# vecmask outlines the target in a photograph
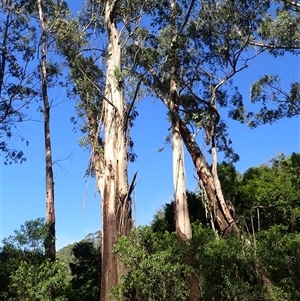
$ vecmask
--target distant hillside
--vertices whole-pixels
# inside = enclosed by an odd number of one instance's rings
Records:
[[[96,247],[97,245],[97,247],[101,245],[101,231],[98,231],[94,233],[90,233],[83,239],[80,241],[87,242],[92,242]]]
[[[58,260],[63,262],[67,264],[69,266],[70,263],[74,263],[75,259],[72,250],[75,245],[80,242],[90,242],[94,244],[96,246],[94,247],[99,247],[101,244],[101,231],[98,231],[94,233],[90,233],[84,238],[78,242],[76,242],[72,244],[70,244],[62,248],[56,253],[57,257]]]

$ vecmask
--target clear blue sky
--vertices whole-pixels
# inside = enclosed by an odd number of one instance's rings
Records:
[[[74,114],[74,103],[69,100],[53,108],[51,122],[53,159],[58,162],[54,165],[55,181],[55,196],[57,245],[58,249],[67,244],[81,239],[89,233],[99,230],[101,226],[100,198],[93,179],[83,178],[89,159],[89,152],[79,147],[77,141],[81,134],[72,132],[72,125],[69,118]],[[150,222],[154,214],[165,203],[170,201],[173,195],[172,176],[172,160],[170,146],[165,145],[164,138],[168,133],[169,124],[166,119],[166,111],[163,105],[157,100],[146,99],[138,104],[139,115],[132,130],[132,136],[135,143],[134,149],[138,157],[137,162],[130,165],[130,175],[137,170],[138,176],[135,194],[136,198],[136,209],[135,213],[137,224],[146,224]],[[11,142],[14,147],[23,149],[28,160],[22,164],[15,164],[5,167],[1,156],[0,177],[0,239],[6,237],[27,220],[45,216],[45,179],[43,131],[43,124],[38,122],[27,122],[19,125],[18,129],[29,141],[29,146],[13,140]],[[273,125],[265,125],[253,130],[242,124],[229,120],[229,132],[232,139],[234,148],[240,154],[240,160],[236,165],[238,171],[242,172],[250,167],[265,163],[273,157],[282,152],[287,155],[293,152],[300,152],[299,118],[295,118],[281,121]],[[250,84],[264,74],[272,73],[280,75],[286,85],[290,82],[299,80],[299,59],[290,55],[275,59],[267,55],[263,55],[251,63],[249,68],[240,74],[234,81],[242,93],[246,104],[249,98]],[[193,177],[195,173],[189,156],[186,152],[185,157],[187,172],[187,186],[189,190],[194,190],[197,184]],[[57,91],[50,96],[60,101],[65,100],[63,91]],[[31,109],[26,115],[42,118],[35,110]],[[166,150],[158,152],[159,148],[164,146]],[[77,6],[73,7],[75,11],[81,8]],[[200,138],[199,145],[204,145]]]

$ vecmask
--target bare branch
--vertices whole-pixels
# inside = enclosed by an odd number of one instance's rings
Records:
[[[131,112],[136,101],[140,87],[142,80],[140,79],[135,90],[135,93],[133,99],[130,104],[128,110],[127,108],[126,116],[124,121],[124,125],[125,131],[127,131],[128,123],[130,115]]]
[[[178,30],[179,35],[184,29],[189,19],[190,15],[195,3],[195,0],[192,0],[190,6],[186,15],[185,18],[184,22],[183,22],[181,27],[179,31]]]

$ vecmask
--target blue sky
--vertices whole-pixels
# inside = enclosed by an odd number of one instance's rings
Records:
[[[89,233],[99,230],[101,226],[100,198],[93,179],[83,178],[89,159],[89,152],[79,147],[77,141],[80,137],[80,132],[73,133],[70,118],[74,113],[74,102],[66,101],[54,107],[52,111],[51,126],[55,180],[55,194],[57,246],[59,248],[69,243],[80,240]],[[170,201],[173,195],[172,176],[172,161],[170,145],[165,145],[164,138],[168,133],[169,124],[166,119],[166,110],[159,100],[145,99],[138,104],[139,115],[132,130],[132,136],[135,143],[134,149],[138,157],[136,162],[130,165],[130,174],[138,170],[138,176],[135,194],[135,207],[134,214],[137,224],[146,224],[150,222],[156,211],[160,209],[163,204]],[[0,156],[0,239],[6,237],[27,220],[45,216],[45,178],[43,132],[43,124],[39,122],[27,122],[18,125],[18,129],[29,141],[29,147],[14,138],[11,142],[14,147],[23,149],[28,160],[22,164],[4,165],[4,160]],[[281,121],[273,125],[267,125],[254,129],[250,129],[240,123],[228,120],[230,137],[232,138],[234,149],[240,154],[240,160],[236,165],[237,170],[242,172],[249,168],[266,162],[273,157],[282,152],[288,155],[294,152],[300,152],[300,127],[299,118],[294,118]],[[269,55],[264,54],[251,63],[248,69],[239,74],[233,81],[243,95],[246,105],[249,98],[250,85],[262,75],[271,73],[280,75],[287,87],[289,82],[299,80],[299,58],[290,55],[275,59]],[[194,178],[195,173],[188,152],[185,156],[187,172],[187,186],[189,190],[195,190],[197,184]],[[64,92],[56,90],[51,96],[59,101],[65,100]],[[41,120],[42,116],[36,112],[36,107],[25,113]],[[203,145],[202,137],[199,137],[199,146]],[[159,147],[165,147],[164,151],[158,152]],[[73,7],[76,12],[81,7]]]

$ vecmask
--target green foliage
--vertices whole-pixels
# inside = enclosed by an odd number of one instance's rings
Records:
[[[174,207],[174,200],[170,203],[166,203],[161,210],[156,213],[152,222],[151,226],[154,232],[159,232],[164,233],[166,230],[170,233],[176,230],[175,226]],[[191,223],[199,221],[203,224],[206,224],[205,210],[202,203],[200,196],[192,192],[187,191],[187,200],[189,212],[189,215]]]
[[[26,160],[23,151],[12,148],[10,144],[11,137],[20,137],[20,132],[16,132],[17,123],[24,121],[25,116],[25,109],[29,108],[33,100],[38,100],[41,96],[40,82],[41,78],[37,61],[38,56],[36,54],[40,49],[40,38],[41,32],[36,20],[38,13],[38,7],[36,1],[27,1],[17,0],[15,1],[1,1],[0,10],[0,58],[1,56],[0,68],[0,151],[5,154],[5,164],[10,164],[14,162],[22,162]],[[66,2],[62,1],[55,3],[52,1],[43,1],[42,3],[46,21],[48,28],[47,35],[52,38],[53,30],[56,26],[57,19],[65,18],[68,11]],[[51,61],[47,61],[47,73],[48,71],[47,83],[48,87],[53,87],[58,84],[58,79],[61,75],[61,64],[53,55]],[[48,50],[55,51],[55,47],[51,40]],[[21,136],[21,141],[25,141],[28,146],[28,141]],[[60,85],[65,85],[61,81]]]
[[[70,265],[70,263],[74,263],[75,259],[72,250],[75,245],[75,242],[74,244],[70,244],[60,249],[56,254],[56,260],[67,265],[68,270],[68,274],[67,278],[69,282],[71,281],[72,277]]]
[[[75,243],[71,244],[70,244],[58,250],[56,254],[57,260],[61,261],[67,264],[74,261],[74,257],[72,253],[72,250],[75,245]]]
[[[266,300],[262,298],[265,292],[264,286],[262,284],[260,272],[256,268],[256,262],[255,251],[252,245],[245,244],[243,240],[238,237],[217,238],[209,228],[204,228],[200,225],[193,225],[193,249],[195,264],[200,281],[200,285],[204,301],[215,300],[215,301],[236,300],[243,301],[250,300]]]
[[[118,83],[120,86],[123,82],[124,78],[124,74],[119,69],[115,67],[114,71],[114,75],[115,79]]]
[[[70,244],[61,249],[57,253],[57,258],[59,261],[64,263],[69,267],[67,279],[71,286],[70,297],[71,300],[77,300],[81,301],[88,300],[90,301],[95,300],[99,301],[100,289],[101,261],[101,256],[100,252],[101,246],[100,242],[101,240],[101,231],[96,231],[98,232],[88,234],[85,238],[78,242],[73,244]]]
[[[273,45],[272,50],[270,46],[270,53],[276,56],[281,55],[284,53],[281,49],[295,53],[295,49],[299,49],[300,45],[300,34],[298,25],[300,20],[299,9],[298,12],[293,11],[293,5],[285,5],[276,7],[275,12],[276,16],[266,13],[260,25],[259,32],[262,39],[271,45]]]
[[[8,265],[10,272],[9,274],[16,269],[21,261],[25,261],[31,264],[40,263],[44,258],[44,241],[46,236],[48,232],[47,227],[44,222],[44,219],[40,218],[34,220],[26,221],[24,225],[21,225],[20,230],[15,230],[13,235],[12,235],[7,238],[3,239],[3,245],[1,249],[1,257],[4,263]],[[5,261],[9,259],[9,263]]]
[[[100,231],[87,235],[81,242],[67,247],[59,251],[57,257],[58,261],[52,262],[46,260],[44,252],[44,240],[47,233],[47,227],[42,218],[34,220],[27,221],[11,236],[3,240],[3,245],[0,249],[0,299],[4,301],[49,300],[63,301],[70,300],[76,300],[80,301],[89,300],[99,300],[99,289],[101,269],[100,262]]]
[[[16,124],[24,119],[25,115],[23,110],[38,93],[34,86],[32,72],[30,68],[36,49],[37,36],[36,35],[36,30],[30,23],[30,18],[24,11],[24,1],[17,0],[12,4],[8,1],[1,1],[0,12],[0,58],[1,56],[0,68],[0,151],[5,154],[5,164],[9,164],[17,162],[21,163],[26,160],[23,151],[14,149],[10,144],[10,139],[14,136],[18,137],[21,134],[15,135]],[[28,143],[21,135],[21,141]]]
[[[3,244],[12,246],[21,250],[25,252],[33,252],[43,254],[44,250],[44,240],[47,235],[48,227],[45,223],[44,218],[38,218],[38,219],[26,221],[24,225],[21,225],[20,229],[14,231],[14,235],[8,237],[3,240]]]
[[[131,237],[122,237],[119,241],[115,249],[124,265],[129,270],[128,274],[124,276],[121,284],[115,288],[114,295],[115,300],[139,300],[170,300],[170,298],[175,301],[186,300],[189,292],[187,284],[185,280],[192,268],[184,264],[184,260],[186,253],[183,245],[179,243],[175,234],[163,233],[154,233],[150,227],[140,227],[132,232]]]
[[[299,154],[294,153],[286,159],[282,154],[276,158],[271,160],[269,165],[263,165],[259,167],[253,167],[246,171],[240,184],[236,198],[237,210],[239,214],[244,216],[250,225],[250,218],[252,213],[255,223],[255,230],[258,221],[253,207],[260,206],[264,207],[260,211],[260,223],[262,229],[267,229],[273,225],[283,225],[288,227],[290,231],[300,231],[300,204],[299,167]]]
[[[223,192],[226,196],[228,198],[234,203],[237,192],[238,191],[239,183],[242,177],[242,175],[237,172],[234,165],[231,163],[225,162],[223,162],[217,166],[218,176],[221,183],[222,188]]]
[[[299,26],[300,16],[299,3],[291,1],[271,1],[272,5],[270,10],[265,12],[258,29],[256,38],[252,42],[269,51],[274,57],[282,56],[287,52],[298,55],[300,47],[300,35]],[[282,118],[290,118],[294,116],[298,116],[300,112],[299,105],[300,85],[297,81],[290,84],[290,88],[285,87],[281,84],[279,76],[269,74],[263,76],[251,86],[251,101],[260,105],[259,111],[248,113],[246,119],[250,127],[255,127],[261,124],[269,123],[273,123]]]
[[[72,300],[85,301],[98,301],[100,297],[100,290],[101,268],[101,261],[100,246],[96,247],[92,242],[82,241],[75,244],[72,250],[75,258],[74,262],[70,262],[70,267],[72,275],[71,285],[74,292],[74,297],[73,295]]]
[[[99,59],[92,53],[85,51],[86,46],[91,47],[88,43],[88,37],[91,33],[87,30],[92,27],[97,32],[102,30],[101,20],[97,20],[96,16],[100,14],[98,5],[101,5],[96,1],[86,1],[83,9],[77,19],[62,18],[58,20],[55,29],[55,38],[58,50],[64,58],[65,62],[69,69],[68,84],[68,96],[77,100],[76,108],[77,112],[77,117],[71,117],[71,121],[74,125],[75,130],[79,129],[84,136],[79,139],[79,145],[85,147],[91,147],[101,155],[103,152],[103,141],[99,131],[99,122],[104,121],[104,115],[101,109],[104,95],[105,79],[105,72],[99,66]],[[94,175],[93,163],[90,164],[87,174]],[[106,56],[102,51],[100,55]],[[90,24],[86,29],[87,22]],[[84,121],[79,123],[80,119]]]
[[[122,237],[115,248],[121,260],[129,270],[128,274],[124,276],[121,284],[115,288],[113,300],[171,300],[187,300],[189,290],[187,276],[192,272],[198,277],[202,300],[207,301],[213,300],[218,301],[245,300],[262,300],[267,301],[271,300],[264,285],[262,274],[258,266],[258,261],[254,247],[246,243],[238,237],[229,237],[225,239],[218,239],[212,230],[199,224],[193,224],[193,237],[189,244],[183,244],[178,241],[175,234],[166,232],[164,234],[155,232],[149,227],[141,227],[133,231],[131,237]]]
[[[276,225],[271,227],[268,231],[262,231],[258,237],[258,255],[260,256],[262,265],[264,266],[275,287],[272,296],[272,300],[278,300],[282,301],[287,300],[299,300],[300,296],[300,286],[299,282],[300,272],[299,268],[300,264],[300,237],[299,233],[288,233],[286,227]]]
[[[39,218],[35,220],[27,221],[19,229],[14,231],[14,235],[12,235],[7,238],[3,239],[2,246],[0,249],[0,279],[1,277],[0,286],[0,295],[2,298],[7,297],[13,297],[15,292],[16,291],[9,291],[9,287],[11,284],[11,278],[16,272],[22,263],[30,266],[41,265],[45,259],[44,252],[44,240],[47,234],[47,227],[44,222],[44,219]]]
[[[250,95],[252,103],[259,103],[261,107],[258,112],[251,112],[247,114],[248,125],[251,127],[255,127],[261,124],[271,123],[271,124],[283,118],[289,118],[300,115],[300,86],[299,82],[291,83],[290,86],[290,90],[288,91],[281,86],[280,79],[278,76],[272,75],[265,75],[257,81],[252,84],[251,89],[251,95]]]
[[[10,296],[8,290],[11,279],[10,278],[13,273],[17,270],[21,261],[25,258],[32,257],[28,254],[25,255],[21,250],[16,249],[9,245],[5,245],[1,247],[0,252],[0,296],[1,300],[7,300],[8,296]]]
[[[66,280],[67,268],[64,264],[57,262],[44,261],[44,262],[38,265],[32,265],[26,262],[21,262],[19,267],[11,277],[10,291],[16,296],[9,300],[36,301],[41,301],[39,300],[48,301],[52,300],[59,301],[67,301],[68,288],[68,284]]]
[[[158,211],[155,215],[152,222],[151,226],[154,232],[159,232],[164,233],[166,230],[170,233],[175,231],[174,209],[174,202],[170,202],[172,203],[166,203],[161,210]]]

